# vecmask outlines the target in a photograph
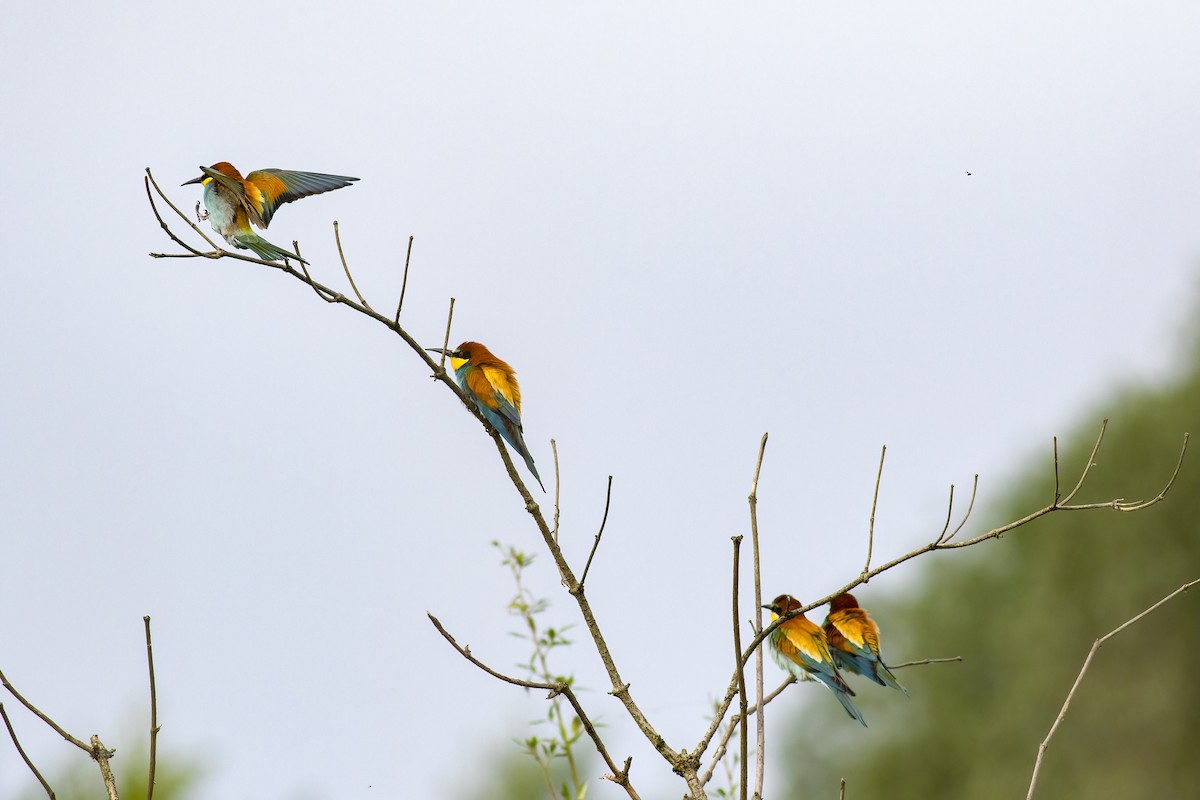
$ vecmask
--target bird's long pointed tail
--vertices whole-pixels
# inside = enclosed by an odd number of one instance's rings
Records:
[[[875,677],[884,685],[901,691],[905,696],[909,696],[908,691],[897,681],[895,677],[881,660],[876,663]]]
[[[858,721],[864,727],[868,727],[864,717],[851,700],[849,694],[843,691],[833,690],[838,700],[851,717]]]
[[[527,448],[523,448],[521,453],[524,459],[526,466],[537,481],[543,492],[547,493],[534,464],[532,457]]]
[[[242,234],[236,237],[236,244],[242,248],[252,250],[259,258],[270,261],[276,261],[286,259],[298,261],[308,264],[306,260],[302,259],[293,252],[275,245],[264,238],[255,234]]]

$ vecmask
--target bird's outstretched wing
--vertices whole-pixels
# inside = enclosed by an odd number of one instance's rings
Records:
[[[246,177],[246,199],[249,206],[251,220],[262,229],[267,228],[274,214],[280,205],[313,195],[345,187],[358,180],[358,178],[331,174],[273,169],[251,171]]]

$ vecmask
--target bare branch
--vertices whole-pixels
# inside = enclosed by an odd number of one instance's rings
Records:
[[[355,294],[362,306],[368,309],[371,308],[358,289],[346,262],[340,238],[339,224],[337,220],[333,220],[333,227],[335,235],[335,240],[340,260],[347,278]]]
[[[394,319],[394,323],[398,326],[405,295],[408,275],[409,265],[414,237],[410,234],[409,238],[405,262],[401,291]]]
[[[1175,597],[1185,592],[1190,588],[1200,583],[1200,578],[1183,585],[1108,633],[1094,641],[1072,686],[1062,706],[1047,735],[1039,746],[1028,791],[1026,800],[1032,800],[1043,758],[1050,741],[1065,718],[1070,704],[1094,657],[1103,644],[1120,632],[1134,624]]]
[[[840,781],[839,796],[839,800],[845,800],[846,781],[843,777]]]
[[[91,747],[68,733],[55,722],[20,694],[0,670],[0,683],[24,706],[66,740],[87,753],[92,754]]]
[[[971,513],[976,493],[974,488],[971,501],[963,519],[953,533],[945,539],[937,538],[928,543],[871,570],[864,579],[862,575],[822,598],[806,605],[793,614],[782,616],[756,634],[743,654],[743,664],[759,650],[759,645],[785,620],[828,603],[837,595],[844,593],[890,569],[931,551],[970,547],[1001,536],[1051,513],[1069,511],[1082,511],[1106,508],[1123,512],[1137,511],[1159,502],[1166,496],[1177,478],[1188,446],[1189,436],[1185,433],[1177,463],[1164,488],[1152,500],[1128,502],[1118,499],[1095,503],[1070,505],[1064,502],[1043,507],[1025,516],[972,538],[961,541],[949,541],[961,530]],[[695,752],[704,753],[737,691],[737,678],[736,673],[730,680],[713,722],[703,736]],[[1099,437],[1084,469],[1084,478],[1094,462],[1099,442]],[[1082,479],[1067,499],[1074,495],[1083,484]],[[974,483],[977,488],[978,480],[977,475]],[[760,653],[755,657],[761,659]]]
[[[151,715],[151,720],[149,744],[149,758],[147,792],[147,800],[153,800],[155,782],[156,760],[156,748],[157,736],[160,729],[157,722],[157,712],[156,689],[150,623],[151,619],[148,615],[143,617],[145,635],[149,676]]]
[[[598,532],[595,537],[593,545],[587,560],[581,577],[578,584],[578,590],[582,591],[594,556],[599,545],[604,528],[605,528],[610,505],[612,482],[613,478],[610,474],[608,478],[606,494],[606,502],[601,525]],[[557,498],[556,500],[556,520],[557,518]],[[555,460],[557,471],[557,454]]]
[[[42,786],[51,800],[55,800],[55,794],[47,782],[28,756],[23,749],[18,739],[5,710],[3,703],[0,703],[0,717],[2,717],[11,739],[17,751],[23,760]]]
[[[567,682],[563,681],[548,683],[529,681],[505,675],[493,669],[476,658],[471,654],[469,646],[459,645],[452,635],[448,633],[437,618],[427,611],[427,615],[438,631],[464,658],[493,677],[508,683],[526,688],[549,691],[548,700],[560,695],[565,696],[612,774],[605,777],[623,787],[632,800],[641,800],[630,783],[628,773],[631,759],[626,761],[624,769],[618,769],[611,758],[598,733]]]
[[[869,572],[873,549],[873,535],[878,495],[881,482],[882,471],[886,454],[886,444],[881,447],[881,455],[874,489],[870,516],[869,521],[869,532],[867,554],[865,564],[860,576],[865,580]]]

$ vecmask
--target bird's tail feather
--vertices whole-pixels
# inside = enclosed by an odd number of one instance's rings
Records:
[[[242,235],[237,238],[236,244],[244,249],[250,249],[263,260],[273,261],[286,259],[295,260],[307,264],[308,262],[298,256],[293,252],[277,246],[256,234],[249,235]]]
[[[864,727],[868,727],[862,714],[852,702],[848,693],[834,690],[838,700],[851,717],[859,722]]]
[[[901,691],[905,696],[909,696],[908,691],[897,681],[895,677],[882,661],[878,661],[876,664],[875,676],[880,683],[884,685]]]

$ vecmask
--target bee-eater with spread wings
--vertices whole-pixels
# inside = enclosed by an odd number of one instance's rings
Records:
[[[830,689],[850,716],[866,727],[865,719],[849,698],[855,694],[839,675],[821,628],[800,614],[785,620],[767,638],[768,649],[778,665],[799,680],[804,680],[806,675],[810,675],[823,683]],[[770,604],[762,606],[772,612],[772,621],[792,611],[798,611],[803,605],[792,596],[785,594],[777,597]]]
[[[431,352],[444,353],[449,359],[459,385],[467,397],[510,446],[523,457],[527,467],[545,492],[531,455],[523,439],[523,430],[520,415],[521,395],[515,372],[510,365],[498,358],[480,343],[468,341],[461,344],[455,349],[425,348]]]
[[[908,695],[907,691],[896,679],[881,658],[879,626],[858,604],[855,597],[847,592],[833,598],[823,628],[833,659],[839,668],[862,675],[879,684],[896,689]]]
[[[293,259],[306,262],[294,253],[273,244],[253,231],[251,224],[265,230],[280,205],[305,197],[348,186],[358,178],[329,174],[271,169],[256,170],[243,177],[235,167],[227,162],[219,162],[209,167],[200,167],[201,175],[181,185],[200,183],[204,188],[203,199],[212,228],[230,244],[240,249],[250,249],[263,260]]]

